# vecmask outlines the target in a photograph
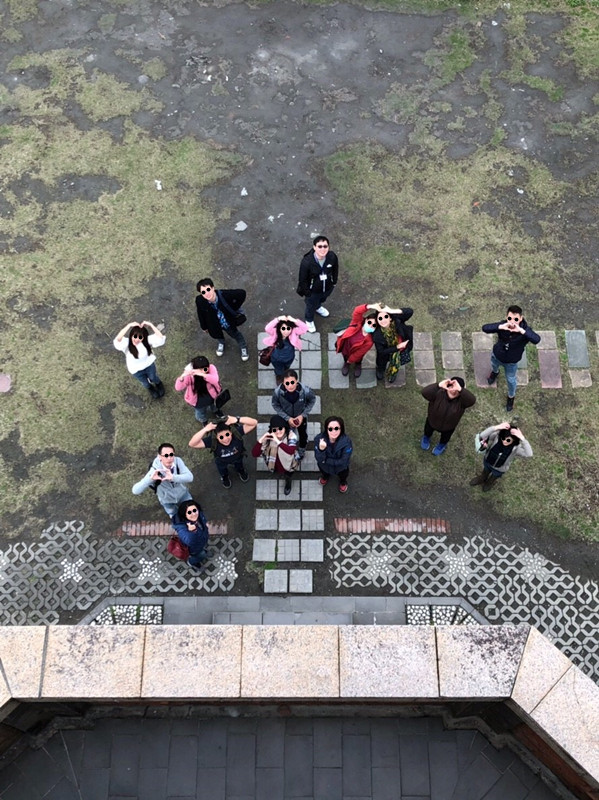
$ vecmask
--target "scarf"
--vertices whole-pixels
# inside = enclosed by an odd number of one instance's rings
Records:
[[[396,347],[398,343],[402,343],[402,339],[398,336],[394,320],[391,319],[389,326],[381,329],[383,333],[387,346],[392,347]],[[397,374],[401,365],[401,355],[400,351],[396,349],[390,356],[386,372],[387,380]]]
[[[279,443],[269,439],[262,443],[262,456],[266,466],[269,471],[274,473],[276,465],[277,456],[282,467],[285,472],[291,472],[298,468],[300,462],[295,458],[295,454],[291,454],[279,449],[279,444],[283,443],[294,446],[297,441],[297,437],[291,430],[288,437]]]

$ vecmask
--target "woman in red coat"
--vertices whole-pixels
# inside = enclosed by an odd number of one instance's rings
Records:
[[[360,375],[362,370],[361,364],[364,357],[373,345],[372,335],[376,329],[378,304],[362,304],[355,307],[349,327],[337,338],[336,351],[343,355],[344,363],[342,370],[342,375],[347,376],[349,372],[349,364],[354,364],[354,374],[357,379]]]

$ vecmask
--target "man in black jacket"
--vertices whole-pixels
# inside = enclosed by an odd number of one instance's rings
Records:
[[[324,305],[337,283],[339,266],[337,255],[330,249],[328,237],[320,235],[313,238],[313,249],[303,256],[300,266],[297,293],[305,298],[305,320],[308,327],[308,332],[313,333],[317,330],[314,323],[314,313],[327,318],[329,312]]]
[[[246,298],[246,291],[241,289],[227,290],[216,290],[212,278],[203,278],[197,284],[196,308],[201,329],[217,340],[216,356],[224,355],[225,345],[224,333],[225,332],[237,342],[240,348],[242,361],[248,361],[249,355],[246,341],[237,327],[247,320],[241,311],[241,307]]]
[[[292,369],[288,369],[283,374],[283,382],[276,387],[273,393],[271,402],[275,413],[282,417],[296,432],[298,437],[297,460],[303,459],[308,439],[307,429],[308,417],[316,402],[316,395],[311,388],[300,383],[298,377],[298,373]]]
[[[541,338],[527,323],[523,316],[522,308],[517,305],[511,305],[507,311],[506,319],[499,322],[482,325],[482,331],[491,334],[497,334],[498,339],[493,348],[491,355],[491,371],[487,379],[488,385],[493,385],[496,381],[501,367],[504,368],[508,389],[506,411],[511,412],[513,408],[517,384],[516,376],[518,363],[522,358],[527,343],[538,344]]]

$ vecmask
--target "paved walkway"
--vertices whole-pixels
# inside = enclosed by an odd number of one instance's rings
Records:
[[[0,799],[5,800],[246,800],[284,800],[303,797],[313,800],[466,800],[552,800],[556,796],[509,749],[497,750],[484,738],[474,731],[446,731],[438,718],[393,719],[375,718],[202,719],[158,720],[136,719],[100,719],[91,731],[64,731],[54,735],[40,751],[28,750],[0,772]]]

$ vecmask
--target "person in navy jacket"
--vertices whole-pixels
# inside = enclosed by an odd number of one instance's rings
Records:
[[[325,486],[333,474],[339,478],[339,491],[345,494],[348,490],[347,480],[349,473],[349,467],[353,446],[351,439],[345,433],[344,420],[338,416],[332,416],[325,419],[324,430],[315,437],[314,442],[315,459],[321,474],[319,481],[321,485]]]

